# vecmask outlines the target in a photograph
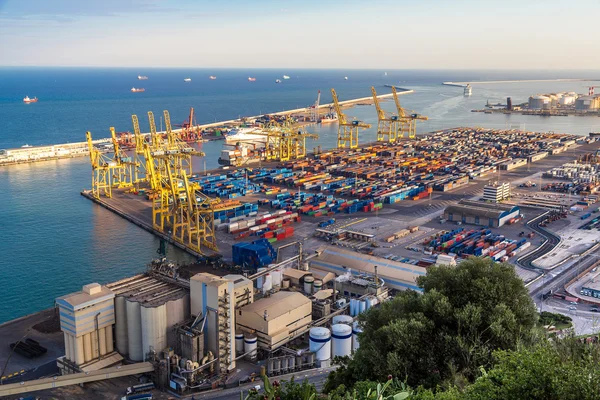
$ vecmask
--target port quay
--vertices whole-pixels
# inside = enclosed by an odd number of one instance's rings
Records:
[[[113,282],[81,282],[81,290],[56,298],[55,307],[0,325],[0,334],[13,347],[0,348],[0,362],[11,363],[0,384],[0,397],[34,392],[68,398],[86,397],[95,389],[87,383],[110,380],[109,392],[116,397],[126,387],[129,398],[154,389],[161,396],[222,396],[257,386],[254,379],[262,374],[273,380],[300,374],[320,385],[326,372],[335,368],[335,356],[349,356],[360,347],[358,317],[403,290],[420,290],[416,280],[435,265],[454,265],[472,256],[511,264],[540,307],[573,302],[583,316],[599,300],[597,284],[599,211],[600,137],[509,129],[458,127],[416,135],[413,124],[428,117],[415,114],[401,116],[378,113],[378,141],[358,144],[359,130],[370,125],[345,118],[344,109],[359,104],[373,104],[379,112],[378,99],[393,95],[377,96],[373,88],[373,96],[319,106],[324,109],[336,108],[340,147],[307,152],[298,127],[309,122],[310,107],[269,114],[273,116],[300,115],[295,126],[278,125],[288,136],[270,130],[265,147],[255,158],[209,171],[194,170],[192,161],[207,156],[177,137],[183,132],[167,126],[165,131],[142,135],[133,157],[124,156],[115,140],[103,139],[79,144],[78,156],[90,155],[92,186],[80,193],[94,207],[102,207],[194,256],[194,263],[176,265],[163,250],[145,271]],[[259,117],[200,125],[200,129],[237,126]],[[53,157],[72,157],[76,154],[60,153]],[[139,383],[140,374],[149,380]]]

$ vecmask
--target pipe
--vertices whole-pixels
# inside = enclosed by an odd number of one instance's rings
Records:
[[[101,358],[100,349],[100,344],[99,327],[99,323],[98,319],[101,313],[99,311],[95,316],[95,328],[96,332],[97,342],[98,360],[99,359]]]
[[[259,273],[256,273],[248,277],[249,280],[255,280],[259,278],[284,265],[297,260],[300,257],[297,255],[278,264],[274,264],[271,268],[266,268],[268,269]]]

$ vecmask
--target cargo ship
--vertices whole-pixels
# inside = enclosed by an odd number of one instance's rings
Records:
[[[256,78],[252,77],[248,77],[248,81],[252,82],[256,81]]]
[[[143,88],[137,88],[133,87],[131,90],[131,92],[145,92],[145,89]]]
[[[285,80],[290,79],[290,77],[286,75],[283,75],[283,79]]]
[[[319,120],[319,123],[324,124],[326,124],[336,122],[338,121],[337,115],[333,114],[329,114]]]
[[[149,78],[146,76],[138,75],[138,80],[146,80]]]
[[[23,102],[28,104],[30,103],[34,103],[38,101],[37,97],[35,97],[32,99],[27,96],[23,99]]]
[[[218,78],[215,76],[210,76],[209,79],[211,80],[215,80]]]
[[[191,82],[191,78],[184,78],[184,82]]]

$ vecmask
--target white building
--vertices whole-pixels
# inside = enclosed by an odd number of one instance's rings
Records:
[[[504,200],[509,199],[511,195],[510,183],[506,182],[502,183],[495,182],[485,186],[484,189],[483,199],[486,201],[496,202],[500,202]]]

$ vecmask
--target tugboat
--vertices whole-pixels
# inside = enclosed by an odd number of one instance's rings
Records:
[[[23,102],[28,104],[30,103],[34,103],[38,101],[37,97],[35,97],[32,99],[27,96],[23,99]]]

